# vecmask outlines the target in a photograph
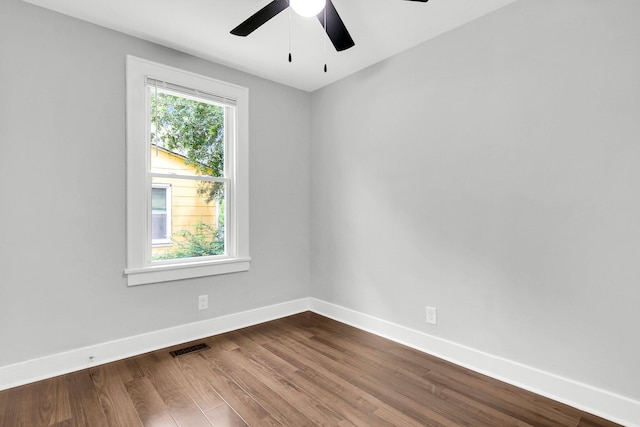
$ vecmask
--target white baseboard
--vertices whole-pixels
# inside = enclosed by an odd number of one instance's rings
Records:
[[[0,391],[29,383],[138,355],[152,351],[238,329],[309,310],[309,298],[301,299],[201,321],[90,346],[6,366],[0,367]],[[89,359],[93,355],[93,362]]]
[[[533,392],[590,413],[600,416],[628,427],[640,427],[640,402],[632,399],[503,358],[449,341],[415,330],[320,300],[311,297],[310,310],[319,314],[405,345],[499,380]]]
[[[497,379],[624,425],[628,427],[640,427],[640,402],[629,398],[468,347],[314,298],[304,298],[296,300],[134,336],[86,347],[6,366],[0,367],[0,390],[6,389],[72,372],[183,343],[250,326],[309,310],[324,316],[389,339]],[[90,355],[95,358],[90,362]]]

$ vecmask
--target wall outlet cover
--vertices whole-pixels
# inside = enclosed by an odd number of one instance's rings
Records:
[[[198,308],[199,310],[203,310],[208,309],[208,295],[200,295],[198,298]]]
[[[426,307],[426,320],[427,324],[437,325],[437,309],[434,307]]]

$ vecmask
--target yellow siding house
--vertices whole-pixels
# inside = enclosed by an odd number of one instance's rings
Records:
[[[185,230],[192,232],[198,223],[204,223],[210,225],[213,229],[217,228],[219,214],[215,200],[207,203],[205,197],[197,193],[201,182],[188,179],[162,178],[155,177],[152,182],[152,255],[156,256],[171,250],[180,238],[176,233]],[[197,175],[197,170],[192,166],[185,163],[185,157],[160,147],[151,146],[151,166],[152,172],[171,174]]]

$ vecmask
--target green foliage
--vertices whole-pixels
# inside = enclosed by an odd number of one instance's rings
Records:
[[[192,100],[178,96],[158,92],[156,106],[156,95],[151,96],[152,106],[152,123],[155,127],[151,134],[152,140],[161,147],[184,156],[186,165],[191,165],[202,175],[217,177],[224,177],[224,108],[222,107]],[[215,199],[222,199],[224,191],[223,183],[202,182],[198,192],[209,202]]]
[[[217,255],[221,255],[225,253],[223,226],[219,224],[217,229],[200,221],[193,227],[193,232],[186,230],[182,230],[175,233],[179,238],[174,240],[175,249],[153,256],[156,260],[185,258]]]

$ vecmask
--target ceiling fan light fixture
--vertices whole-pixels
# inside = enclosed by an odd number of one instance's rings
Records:
[[[326,0],[290,0],[290,5],[293,10],[299,15],[305,17],[312,17],[316,16],[324,9],[326,4]]]

